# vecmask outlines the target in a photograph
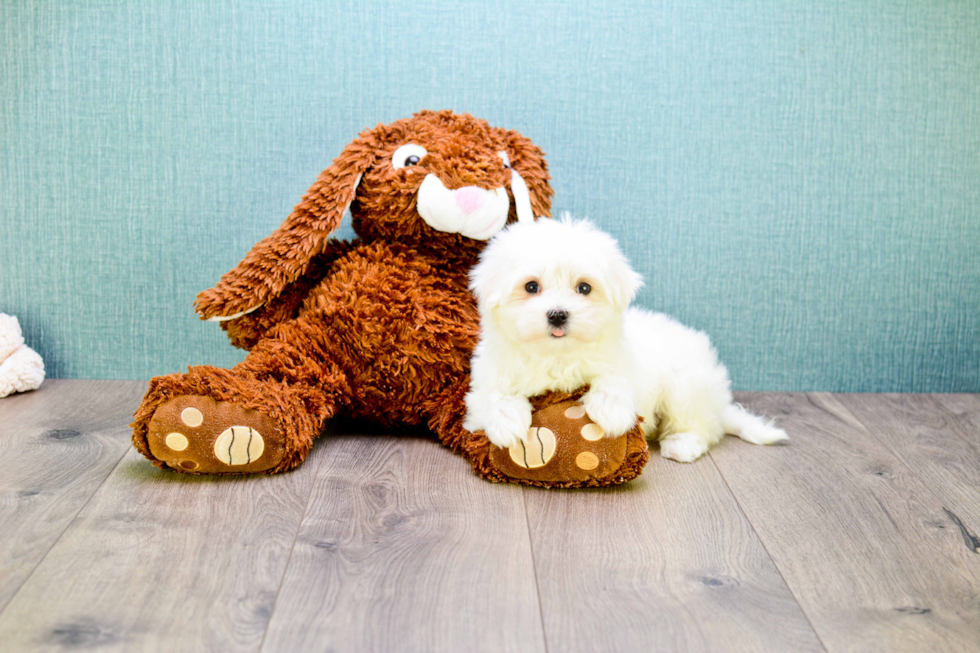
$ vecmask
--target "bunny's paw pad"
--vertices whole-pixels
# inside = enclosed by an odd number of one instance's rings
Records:
[[[254,473],[271,469],[282,460],[285,450],[283,430],[274,419],[257,410],[247,409],[230,402],[221,402],[207,396],[185,395],[170,400],[160,406],[150,420],[147,437],[150,450],[154,457],[176,471],[203,474]]]

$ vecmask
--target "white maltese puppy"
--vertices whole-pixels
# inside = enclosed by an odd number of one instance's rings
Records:
[[[787,439],[785,432],[733,403],[728,372],[720,362],[707,336],[663,315],[628,307],[643,281],[632,269],[614,239],[587,221],[571,221],[566,215],[559,221],[548,219],[515,223],[491,240],[471,274],[471,288],[479,301],[482,335],[473,357],[465,429],[483,430],[494,445],[506,449],[527,438],[533,413],[528,398],[550,390],[570,392],[588,383],[590,389],[581,399],[588,416],[610,437],[619,437],[635,426],[637,413],[642,416],[645,435],[658,438],[663,457],[692,463],[728,432],[754,444],[770,444]]]

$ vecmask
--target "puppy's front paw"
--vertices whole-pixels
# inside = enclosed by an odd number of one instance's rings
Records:
[[[515,445],[520,441],[526,441],[532,420],[532,408],[528,399],[516,397],[509,397],[496,401],[487,411],[485,418],[485,433],[490,441],[499,448],[507,449]]]
[[[699,458],[708,451],[708,446],[704,438],[695,433],[687,432],[672,434],[660,441],[661,456],[680,462],[693,462]]]
[[[632,388],[628,385],[616,383],[596,383],[590,391],[583,396],[582,401],[589,418],[601,428],[607,437],[617,437],[621,436],[636,426],[637,418]]]

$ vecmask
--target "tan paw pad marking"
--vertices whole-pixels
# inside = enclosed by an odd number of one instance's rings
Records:
[[[510,456],[514,463],[526,469],[532,469],[542,467],[553,457],[556,449],[556,438],[554,433],[549,429],[542,427],[532,427],[529,431],[526,442],[519,442],[509,449]]]
[[[576,457],[575,462],[580,469],[587,470],[594,470],[599,464],[599,459],[594,453],[585,451],[581,453]]]
[[[259,432],[247,426],[232,426],[221,433],[216,440],[214,446],[215,457],[223,463],[231,466],[246,465],[260,458],[264,450],[264,440]]]
[[[167,447],[174,451],[184,451],[189,446],[189,442],[186,436],[178,432],[171,432],[166,436],[165,441]]]
[[[603,438],[604,432],[602,428],[596,424],[591,423],[582,427],[581,432],[582,437],[590,441],[597,441]]]
[[[564,414],[566,418],[573,420],[580,419],[586,415],[585,407],[581,405],[573,405],[565,410]]]
[[[195,428],[199,426],[203,423],[203,415],[201,411],[193,407],[187,407],[181,413],[181,421],[189,427]]]

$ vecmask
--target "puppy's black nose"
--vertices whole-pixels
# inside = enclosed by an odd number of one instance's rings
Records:
[[[550,310],[547,314],[549,324],[554,327],[561,327],[567,322],[568,316],[568,312],[564,310]]]

